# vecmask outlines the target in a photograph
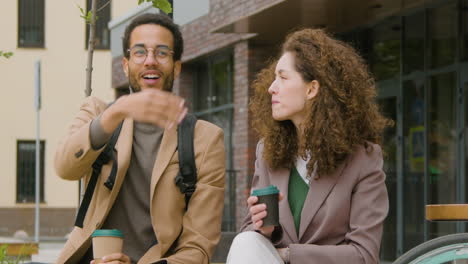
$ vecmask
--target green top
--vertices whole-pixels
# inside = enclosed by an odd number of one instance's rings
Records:
[[[94,237],[102,237],[106,236],[117,237],[123,238],[123,234],[120,230],[116,229],[98,229],[93,232],[91,236]]]
[[[299,233],[299,230],[302,210],[309,188],[309,187],[305,182],[295,167],[292,168],[289,179],[288,194],[288,199],[292,215],[293,215],[295,227],[296,227],[296,232]]]

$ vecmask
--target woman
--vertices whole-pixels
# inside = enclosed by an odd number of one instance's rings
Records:
[[[362,58],[348,45],[329,36],[322,30],[305,29],[290,34],[283,45],[281,56],[278,61],[260,73],[254,83],[255,94],[251,102],[254,127],[262,139],[257,145],[255,174],[253,178],[252,188],[256,190],[273,184],[281,190],[279,206],[279,226],[263,226],[262,219],[269,213],[265,204],[256,204],[258,197],[250,196],[247,201],[249,210],[239,234],[234,240],[230,250],[227,263],[318,263],[322,264],[337,263],[378,263],[383,224],[388,211],[388,202],[380,143],[383,129],[392,122],[382,117],[375,102],[375,84]]]

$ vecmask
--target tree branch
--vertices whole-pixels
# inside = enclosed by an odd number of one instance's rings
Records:
[[[91,85],[92,83],[92,73],[93,69],[92,65],[93,61],[93,57],[95,41],[95,36],[96,16],[97,4],[97,0],[92,0],[92,5],[91,10],[92,14],[91,19],[89,36],[88,51],[88,64],[86,70],[86,85],[85,96],[87,97],[91,95],[92,91]]]

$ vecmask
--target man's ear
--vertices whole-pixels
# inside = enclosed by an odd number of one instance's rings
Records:
[[[174,67],[174,79],[178,77],[181,71],[182,64],[180,60],[176,61],[175,60]]]
[[[125,57],[123,57],[122,60],[122,64],[123,70],[127,78],[128,78],[128,59]]]
[[[307,100],[309,100],[315,97],[316,97],[319,92],[320,88],[320,84],[317,80],[313,80],[307,84],[306,96]]]

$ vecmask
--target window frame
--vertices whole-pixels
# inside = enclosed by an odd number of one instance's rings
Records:
[[[229,121],[227,129],[230,131],[224,131],[225,144],[230,144],[226,148],[226,187],[222,225],[222,232],[229,232],[235,231],[236,225],[235,217],[236,213],[236,185],[237,171],[234,167],[234,147],[232,141],[234,130],[234,68],[233,50],[224,50],[217,54],[208,57],[201,60],[195,64],[196,68],[200,69],[200,65],[206,66],[207,78],[207,85],[201,85],[199,79],[202,75],[200,71],[196,70],[193,78],[194,88],[193,90],[194,114],[197,118],[211,120],[212,116],[218,113],[227,113]],[[228,77],[227,82],[227,91],[228,95],[226,104],[215,105],[212,100],[207,100],[207,104],[199,105],[198,97],[205,95],[211,98],[215,95],[214,85],[212,73],[214,65],[223,62],[228,62],[227,73]],[[207,94],[201,92],[202,89],[206,89]]]
[[[36,145],[36,140],[17,140],[16,149],[16,204],[26,204],[35,202],[35,167],[36,163],[35,157]],[[29,161],[32,165],[32,172],[27,172],[34,177],[30,179],[20,179],[22,174],[25,173],[21,168],[22,159],[25,159],[21,156],[20,145],[22,144],[26,144],[34,146],[34,158]],[[41,148],[40,155],[40,202],[43,203],[45,202],[44,188],[45,186],[44,180],[45,172],[45,140],[40,140],[40,147]],[[24,186],[25,182],[32,181],[34,185],[33,189],[32,194],[24,193]],[[31,170],[31,168],[27,168],[24,170]]]
[[[45,48],[45,10],[46,6],[45,0],[18,0],[18,4],[17,8],[18,12],[17,37],[17,48]],[[40,12],[34,14],[38,16],[39,24],[36,20],[31,24],[36,24],[40,26],[40,41],[35,43],[31,42],[27,42],[21,43],[21,36],[23,31],[25,27],[21,27],[26,18],[31,22],[31,16],[26,16],[28,15],[21,12],[24,11],[27,10],[27,13]],[[27,4],[35,3],[36,4],[42,2],[42,9],[40,8],[25,8],[23,7]],[[27,26],[30,27],[30,25]]]
[[[104,24],[107,29],[107,46],[100,43],[95,43],[94,48],[96,50],[110,50],[110,41],[111,43],[110,29],[108,28],[108,24],[111,20],[112,17],[111,10],[112,1],[104,0],[98,0],[97,7],[97,14],[98,20],[97,18],[96,25],[95,40],[101,40],[104,38],[102,34],[100,37],[97,33],[102,32],[100,27],[104,26],[102,22],[102,19],[108,17],[108,21]],[[85,21],[85,49],[87,50],[89,46],[89,42],[90,26]],[[91,7],[91,0],[86,0],[86,12],[90,11]],[[108,12],[103,14],[104,10]]]

